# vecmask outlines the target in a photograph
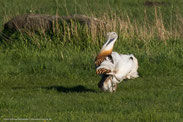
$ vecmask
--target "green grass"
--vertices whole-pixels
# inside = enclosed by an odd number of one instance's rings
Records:
[[[163,49],[162,47],[157,50],[157,54],[153,53],[152,60],[150,55],[145,57],[145,53],[142,51],[146,49],[141,49],[141,51],[135,53],[134,49],[130,49],[130,51],[136,54],[139,60],[140,64],[139,70],[140,74],[140,78],[135,79],[122,82],[119,86],[116,93],[103,93],[97,88],[97,84],[100,79],[95,73],[93,61],[95,50],[90,49],[80,50],[73,46],[69,46],[64,47],[52,48],[40,50],[38,49],[27,49],[25,50],[20,48],[14,49],[8,49],[0,55],[1,59],[1,77],[0,81],[1,87],[0,93],[1,119],[8,118],[51,118],[52,120],[73,121],[105,121],[136,120],[143,121],[166,120],[182,120],[183,106],[182,104],[183,100],[183,90],[182,63],[181,61],[182,57],[178,58],[172,50],[167,48]],[[58,50],[63,51],[63,58],[58,54]],[[128,52],[124,45],[124,52]],[[116,51],[120,50],[118,45]],[[165,49],[167,53],[163,53]]]
[[[181,1],[170,1],[171,5],[157,7],[157,11],[161,10],[162,17],[157,18],[161,20],[156,20],[155,8],[142,6],[144,0],[127,1],[110,0],[104,1],[100,0],[95,3],[91,3],[91,1],[75,0],[72,5],[70,1],[32,0],[15,0],[13,1],[3,0],[0,5],[3,11],[0,11],[0,27],[12,17],[18,14],[29,13],[30,9],[37,13],[46,13],[54,15],[58,9],[59,15],[64,15],[78,13],[96,16],[100,18],[107,17],[105,20],[114,26],[120,23],[127,22],[126,26],[130,28],[126,30],[120,30],[118,27],[109,29],[103,28],[93,38],[94,31],[90,32],[84,27],[78,28],[78,35],[69,36],[69,32],[64,35],[58,35],[46,36],[35,34],[31,36],[18,33],[13,34],[9,42],[6,43],[6,40],[0,43],[0,121],[8,118],[35,119],[50,119],[54,121],[58,120],[63,121],[124,121],[128,120],[135,121],[183,121],[183,40],[181,26],[177,19],[181,20],[181,16],[175,19],[173,17],[178,15],[182,16],[182,9],[180,6]],[[125,54],[130,53],[134,54],[137,58],[139,62],[139,70],[140,77],[133,80],[126,80],[119,84],[117,91],[114,93],[101,92],[97,85],[100,79],[95,73],[94,59],[105,40],[104,37],[106,31],[118,31],[119,37],[115,44],[114,51]],[[154,23],[159,23],[165,27],[165,32],[169,33],[164,36],[159,35],[158,26],[153,31]],[[146,25],[144,24],[144,10],[152,14],[147,14],[148,18],[145,22],[149,23]],[[122,13],[125,17],[129,16],[131,23],[125,18],[112,17],[115,15],[121,15]],[[144,28],[153,33],[146,34],[143,30],[144,25],[149,27]],[[135,31],[135,25],[132,21],[136,21],[139,28]],[[174,32],[175,28],[180,31]],[[114,18],[121,20],[110,20]],[[177,36],[169,36],[172,34]]]
[[[63,76],[59,76],[55,77],[50,75],[36,75],[32,76],[30,75],[28,76],[24,76],[10,77],[9,79],[13,80],[11,84],[14,84],[10,87],[2,88],[1,93],[1,118],[50,118],[53,120],[58,120],[67,121],[71,120],[76,121],[95,121],[130,120],[150,121],[159,120],[170,120],[168,121],[182,120],[182,106],[182,89],[183,85],[182,83],[183,77],[179,77],[179,79],[176,77],[150,77],[140,78],[136,80],[124,82],[120,84],[117,92],[113,94],[100,92],[96,87],[97,83],[99,79],[95,77],[88,79],[83,76],[79,76],[74,79],[63,78]],[[76,87],[81,85],[84,87]],[[77,92],[78,89],[81,92]]]

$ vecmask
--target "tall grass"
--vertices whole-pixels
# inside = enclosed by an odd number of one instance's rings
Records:
[[[65,40],[71,40],[71,35],[75,36],[76,37],[83,37],[84,36],[79,34],[84,33],[85,36],[86,34],[87,41],[89,38],[91,42],[97,44],[99,40],[105,36],[107,32],[112,31],[118,32],[119,35],[124,38],[128,39],[132,39],[136,38],[144,40],[157,39],[162,40],[166,45],[166,40],[171,39],[178,39],[182,38],[182,34],[183,30],[181,27],[183,24],[183,19],[181,14],[177,11],[175,15],[171,15],[170,17],[174,17],[172,21],[171,20],[168,24],[165,22],[160,9],[155,7],[154,10],[154,14],[153,12],[154,17],[148,18],[146,9],[144,9],[144,18],[142,22],[141,22],[137,19],[130,18],[128,14],[123,14],[123,11],[120,16],[116,13],[112,13],[112,15],[105,14],[99,17],[98,19],[103,22],[99,23],[101,24],[96,24],[94,21],[90,27],[86,26],[82,29],[78,24],[73,22],[70,27],[66,26],[64,27],[65,31],[64,35],[63,33],[64,40],[67,36],[69,38]],[[60,32],[60,28],[57,27],[56,30],[53,31],[57,33],[57,35],[61,35],[63,34],[58,32]],[[90,18],[95,18],[93,13],[92,17]]]
[[[140,20],[139,17],[135,18],[129,13],[121,10],[114,12],[112,8],[107,12],[102,15],[98,16],[95,11],[89,14],[91,18],[96,18],[100,21],[97,25],[93,20],[90,25],[82,25],[79,23],[72,20],[70,25],[66,22],[61,24],[57,21],[54,22],[55,26],[51,29],[51,33],[42,30],[41,29],[39,33],[30,31],[14,33],[11,37],[9,41],[4,40],[0,47],[4,50],[9,50],[14,49],[17,54],[22,55],[20,59],[16,59],[19,60],[26,59],[26,57],[30,58],[28,53],[32,53],[36,57],[38,51],[42,55],[40,60],[44,60],[44,56],[45,58],[48,53],[53,59],[58,59],[63,62],[67,62],[67,51],[69,52],[68,56],[74,54],[70,49],[64,48],[64,46],[78,50],[78,58],[82,51],[86,51],[86,55],[88,55],[85,64],[89,66],[89,67],[93,67],[92,64],[94,58],[97,54],[99,49],[105,41],[106,32],[113,31],[117,32],[119,36],[118,40],[115,45],[114,51],[121,53],[132,53],[136,55],[139,60],[141,67],[139,72],[145,76],[152,75],[164,75],[175,74],[174,69],[178,72],[182,71],[179,66],[183,65],[180,60],[182,58],[182,54],[183,50],[181,45],[183,45],[182,37],[183,30],[180,25],[183,25],[183,19],[179,9],[175,9],[173,13],[169,16],[170,20],[165,19],[167,16],[163,13],[162,9],[158,7],[152,8],[150,12],[148,8],[144,8],[141,14]],[[44,61],[40,61],[40,67],[36,67],[36,69],[40,68],[41,71],[44,66]],[[59,6],[56,10],[56,15],[59,16]],[[66,13],[69,13],[68,8]],[[160,67],[161,70],[157,71]],[[86,63],[87,61],[91,63]],[[28,52],[27,54],[24,52]],[[50,51],[52,52],[50,55]],[[56,62],[59,60],[55,60]],[[58,52],[55,54],[53,53]]]
[[[149,18],[148,15],[149,14],[145,8],[144,11],[143,16],[143,20],[142,22],[137,19],[133,19],[129,17],[129,15],[122,12],[120,16],[115,13],[110,14],[112,15],[105,14],[97,18],[101,21],[98,25],[93,21],[90,26],[85,25],[85,26],[79,24],[79,23],[73,21],[69,25],[65,22],[63,27],[59,26],[59,25],[58,21],[55,22],[57,26],[54,26],[52,30],[55,37],[57,37],[57,40],[60,40],[64,42],[80,43],[86,43],[85,47],[88,44],[99,44],[103,43],[104,38],[107,32],[112,31],[113,31],[117,32],[120,37],[124,39],[133,40],[133,39],[146,40],[154,40],[154,39],[162,41],[165,44],[167,44],[167,40],[174,39],[181,39],[182,35],[183,29],[181,28],[183,24],[183,19],[181,14],[177,11],[175,15],[171,15],[170,18],[171,19],[170,23],[165,22],[160,9],[156,7],[155,7],[153,11],[154,11],[153,15],[154,17]],[[40,43],[35,40],[36,36],[34,32],[29,31],[21,34],[23,39],[24,37],[24,33],[26,33],[30,37],[32,41],[36,41],[36,43]],[[42,39],[46,40],[50,40],[49,39],[45,31],[40,31],[41,40]],[[91,18],[95,18],[94,13],[91,17]],[[172,16],[174,17],[172,20]],[[53,39],[52,42],[54,41]]]

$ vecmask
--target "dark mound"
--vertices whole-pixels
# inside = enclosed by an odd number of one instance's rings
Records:
[[[65,22],[68,24],[69,24],[72,22],[76,22],[80,24],[81,25],[87,25],[90,27],[93,25],[91,24],[99,25],[97,24],[104,23],[96,18],[89,17],[84,15],[79,15],[65,16],[59,17],[61,16],[55,16],[43,14],[23,14],[25,15],[21,15],[13,17],[13,18],[6,23],[4,25],[3,35],[9,37],[15,32],[18,31],[22,32],[29,31],[53,31],[53,25],[54,27],[57,22],[60,26],[63,26],[64,21]]]

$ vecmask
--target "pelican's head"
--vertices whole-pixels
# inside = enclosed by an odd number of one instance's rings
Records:
[[[107,40],[103,46],[102,47],[97,57],[98,58],[104,57],[111,54],[112,52],[113,47],[116,40],[117,40],[118,36],[116,32],[108,32],[107,35]]]
[[[115,32],[108,32],[107,35],[107,40],[105,44],[103,45],[102,49],[109,50],[113,48],[114,44],[118,37],[117,33]]]

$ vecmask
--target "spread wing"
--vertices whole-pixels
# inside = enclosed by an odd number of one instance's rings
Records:
[[[110,55],[108,56],[101,61],[99,65],[96,66],[96,74],[103,74],[110,73],[114,66],[113,65],[114,61],[113,63],[113,57]]]
[[[110,73],[112,71],[110,69],[100,68],[98,69],[96,69],[96,74],[99,74],[97,75],[102,74]]]
[[[115,52],[112,52],[111,55],[109,55],[106,57],[105,58],[100,64],[101,65],[96,66],[96,74],[104,74],[112,72],[116,70],[115,67],[116,69],[116,65],[120,60],[121,59],[119,54]]]
[[[96,59],[95,62],[95,66],[100,66],[100,64],[107,58],[99,58],[101,59]]]

